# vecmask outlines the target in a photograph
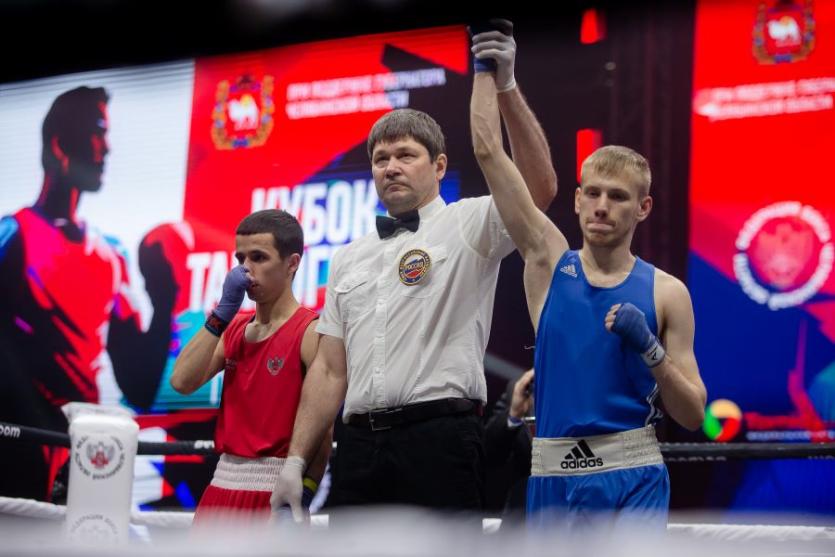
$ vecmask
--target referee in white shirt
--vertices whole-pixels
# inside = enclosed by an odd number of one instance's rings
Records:
[[[338,447],[330,501],[338,505],[399,504],[451,510],[480,510],[482,506],[483,454],[481,410],[487,394],[482,360],[488,340],[500,261],[514,249],[491,197],[469,198],[447,205],[438,194],[448,164],[441,128],[427,113],[403,108],[384,115],[372,128],[367,145],[377,192],[391,217],[378,217],[377,231],[346,245],[332,260],[324,309],[316,330],[323,335],[316,358],[306,376],[289,455],[273,493],[273,508],[289,503],[299,521],[303,471],[344,402],[343,420],[346,425]],[[474,35],[476,57],[494,57],[507,89],[498,96],[515,159],[533,196],[544,210],[556,194],[556,178],[544,133],[512,78],[515,46],[510,29]]]

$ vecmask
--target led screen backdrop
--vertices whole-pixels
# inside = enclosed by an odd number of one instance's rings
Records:
[[[26,308],[3,304],[4,350],[23,362],[5,367],[3,380],[44,407],[42,426],[55,428],[57,407],[66,400],[129,404],[141,414],[142,439],[211,438],[211,419],[220,398],[221,376],[186,398],[168,386],[174,360],[220,297],[223,278],[234,263],[234,229],[242,217],[258,209],[279,207],[298,217],[305,231],[305,253],[293,287],[304,306],[321,308],[332,251],[374,229],[374,217],[382,212],[371,175],[364,141],[373,122],[392,108],[412,107],[432,113],[447,132],[447,141],[469,151],[469,131],[465,126],[469,89],[469,47],[464,26],[351,38],[171,64],[79,74],[0,86],[0,183],[4,184],[0,207],[5,300],[25,300]],[[55,98],[78,86],[103,87],[107,93],[107,147],[101,184],[69,201],[82,225],[77,238],[68,241],[60,231],[75,227],[65,218],[52,218],[27,208],[44,199],[41,125]],[[201,478],[179,465],[203,461],[202,457],[158,457],[139,459],[135,499],[139,504],[162,501],[191,507]],[[151,330],[166,292],[174,292],[170,337],[163,338],[169,356],[159,369],[142,369],[132,376],[120,371],[126,359],[114,340],[114,329]],[[442,196],[449,202],[458,199],[461,176],[473,174],[456,157],[442,185]],[[82,113],[69,116],[70,125],[88,126]],[[151,391],[145,402],[137,403],[136,391]]]
[[[380,208],[373,186],[364,142],[371,124],[390,108],[406,106],[430,112],[445,130],[450,167],[441,189],[446,201],[487,192],[471,151],[467,111],[471,86],[468,40],[463,26],[326,41],[178,63],[72,75],[0,86],[0,215],[12,215],[34,204],[42,193],[41,126],[51,103],[62,93],[80,85],[104,87],[109,94],[109,148],[100,189],[82,193],[77,208],[91,239],[80,251],[106,259],[115,281],[85,280],[78,262],[47,258],[49,242],[32,242],[38,273],[19,265],[16,278],[1,285],[43,293],[45,283],[57,299],[38,298],[36,308],[53,320],[48,327],[6,311],[0,343],[14,338],[31,356],[74,379],[69,386],[105,403],[136,402],[136,390],[151,391],[148,404],[136,404],[144,440],[209,439],[221,385],[220,377],[186,398],[167,387],[173,361],[219,296],[223,278],[232,264],[233,228],[248,212],[267,207],[283,207],[301,219],[308,245],[293,290],[305,306],[319,308],[332,250],[369,231]],[[696,352],[709,395],[708,417],[700,441],[800,441],[831,438],[835,411],[835,308],[831,235],[835,217],[828,153],[834,143],[833,101],[835,72],[833,2],[701,1],[695,4],[692,107],[670,121],[679,134],[691,129],[691,183],[669,180],[669,167],[686,168],[686,153],[665,161],[648,152],[656,174],[655,223],[666,213],[672,188],[690,188],[688,281],[696,315]],[[550,140],[561,189],[550,213],[579,248],[573,205],[575,138],[579,129],[598,128],[604,142],[616,141],[643,150],[640,137],[651,129],[632,132],[635,109],[648,111],[642,122],[666,121],[666,108],[625,96],[631,80],[648,72],[631,58],[630,46],[645,29],[633,20],[610,18],[610,35],[591,45],[575,46],[579,38],[557,33],[558,22],[543,19],[539,37],[524,44],[517,75]],[[695,483],[693,468],[682,470],[688,480],[673,482],[675,493],[692,493],[688,504],[745,509],[783,508],[835,512],[835,487],[827,461],[772,461],[710,466],[704,484]],[[114,373],[124,361],[118,345],[107,342],[108,318],[114,313],[149,330],[167,283],[176,284],[166,362],[138,374]],[[191,506],[210,478],[211,466],[195,466],[201,457],[140,458],[134,500],[153,506]],[[500,277],[493,333],[529,327],[521,287],[521,264],[513,254]],[[5,360],[0,396],[15,399],[5,388],[20,374],[30,386],[29,367]],[[9,242],[18,231],[5,218],[0,225],[0,268],[10,260]],[[516,331],[492,344],[499,349],[532,341]],[[618,69],[604,80],[592,70],[612,59]],[[640,253],[651,261],[675,260],[684,253]],[[102,292],[119,302],[89,314]],[[662,92],[687,106],[689,94],[674,88]],[[507,279],[515,264],[518,280]],[[658,225],[658,234],[677,234]]]
[[[835,441],[835,280],[832,233],[835,228],[835,190],[830,170],[835,133],[835,2],[764,1],[699,2],[696,16],[690,200],[690,254],[688,282],[694,302],[697,326],[696,353],[709,395],[705,435],[716,441]],[[720,481],[726,491],[733,484],[728,504],[739,509],[791,508],[835,511],[835,490],[830,468],[820,461],[749,462],[739,478]]]

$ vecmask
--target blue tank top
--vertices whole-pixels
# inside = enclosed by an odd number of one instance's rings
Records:
[[[624,345],[619,336],[606,330],[604,319],[611,306],[618,303],[630,302],[644,313],[651,331],[658,336],[654,297],[654,267],[639,258],[627,278],[617,286],[606,288],[591,286],[587,280],[577,251],[567,251],[557,264],[540,319],[536,341],[535,364],[535,401],[537,437],[578,437],[616,432],[638,428],[658,420],[663,415],[655,405],[658,394],[657,385],[651,373],[638,354]]]

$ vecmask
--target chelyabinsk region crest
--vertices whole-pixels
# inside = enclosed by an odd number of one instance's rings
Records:
[[[753,54],[758,61],[763,64],[790,63],[805,59],[813,49],[815,44],[815,23],[812,0],[773,0],[760,2],[753,32]]]
[[[399,263],[399,278],[402,283],[408,286],[418,285],[427,275],[431,267],[431,259],[428,253],[419,249],[413,249],[404,254]]]
[[[828,222],[814,207],[795,201],[784,201],[767,206],[757,211],[745,222],[736,240],[736,252],[733,262],[734,273],[743,291],[753,300],[774,310],[800,305],[816,294],[825,283],[831,274],[835,252]]]
[[[231,84],[228,80],[221,81],[217,86],[215,103],[212,115],[212,125],[211,134],[213,142],[217,149],[226,150],[257,147],[265,144],[273,129],[274,123],[273,113],[275,109],[272,96],[274,84],[273,76],[266,75],[260,82],[247,75],[243,75]]]
[[[112,477],[123,467],[126,457],[123,443],[116,436],[82,436],[76,443],[74,454],[75,465],[85,475],[90,477],[94,480],[105,479]]]

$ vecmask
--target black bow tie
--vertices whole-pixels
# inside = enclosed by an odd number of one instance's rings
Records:
[[[376,225],[379,237],[384,239],[394,234],[397,229],[402,227],[413,232],[418,230],[420,218],[418,211],[415,209],[402,214],[398,218],[394,218],[385,216],[376,216]]]

